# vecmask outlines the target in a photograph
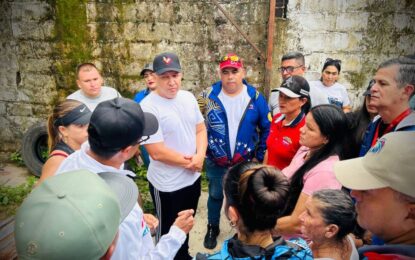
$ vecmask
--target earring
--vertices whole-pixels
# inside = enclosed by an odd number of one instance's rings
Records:
[[[229,222],[229,223],[232,228],[236,226],[236,225],[237,224],[232,221]]]

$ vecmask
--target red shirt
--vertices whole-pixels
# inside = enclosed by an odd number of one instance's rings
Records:
[[[283,125],[283,119],[286,117],[280,113],[274,116],[271,123],[270,132],[268,138],[266,142],[268,154],[268,165],[272,165],[281,170],[288,166],[296,153],[300,146],[299,142],[300,134],[300,129],[305,123],[305,116],[302,112],[288,125]]]

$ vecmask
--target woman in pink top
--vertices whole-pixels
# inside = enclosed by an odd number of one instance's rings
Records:
[[[320,105],[311,109],[306,118],[306,123],[300,130],[300,147],[289,166],[281,171],[290,179],[290,195],[287,202],[286,216],[278,219],[276,227],[276,233],[288,236],[291,236],[300,234],[300,223],[299,216],[305,209],[305,202],[312,194],[315,191],[323,189],[341,189],[341,185],[336,179],[333,170],[334,163],[340,159],[345,137],[348,133],[347,119],[342,109],[333,105]]]

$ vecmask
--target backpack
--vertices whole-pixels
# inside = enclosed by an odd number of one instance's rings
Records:
[[[291,239],[280,244],[275,247],[272,255],[261,255],[253,257],[234,258],[229,254],[228,245],[228,239],[224,242],[220,251],[211,255],[203,254],[198,253],[195,258],[197,260],[249,260],[253,259],[258,260],[274,260],[278,259],[295,260],[312,260],[313,258],[311,250],[303,239],[299,238]]]

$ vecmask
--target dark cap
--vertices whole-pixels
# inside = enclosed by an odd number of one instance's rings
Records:
[[[144,68],[141,70],[140,75],[142,78],[143,76],[146,71],[151,71],[151,72],[155,71],[153,69],[153,63],[149,63],[145,64]]]
[[[374,84],[375,84],[375,80],[372,79],[369,83],[367,88],[363,94],[363,96],[367,96],[371,95],[371,89]]]
[[[58,118],[54,121],[54,125],[55,127],[62,126],[67,126],[72,124],[79,125],[85,125],[89,123],[91,116],[92,112],[90,110],[85,104],[81,104],[70,111],[63,116],[59,118]]]
[[[149,136],[155,133],[158,128],[158,122],[155,116],[150,113],[143,112],[140,105],[129,99],[119,97],[114,99],[102,102],[98,105],[92,114],[88,130],[88,140],[93,146],[110,151],[116,151],[138,142],[143,136]]]
[[[179,59],[177,55],[173,53],[166,52],[161,54],[160,54],[155,57],[153,63],[154,72],[159,75],[164,73],[168,71],[172,71],[181,72],[181,67]]]
[[[307,81],[307,80],[300,76],[295,75],[289,77],[283,81],[283,82],[278,90],[283,93],[289,97],[294,98],[305,97],[309,98],[310,97],[309,93],[310,89],[310,87]]]

